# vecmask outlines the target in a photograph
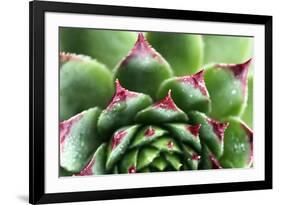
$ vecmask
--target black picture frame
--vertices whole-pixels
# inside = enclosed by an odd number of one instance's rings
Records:
[[[238,191],[249,190],[272,189],[272,16],[208,12],[163,9],[114,6],[97,5],[89,4],[66,3],[58,2],[34,1],[29,4],[30,18],[30,40],[29,38],[30,46],[30,83],[29,87],[30,95],[30,131],[30,139],[29,150],[30,154],[29,177],[29,202],[33,204],[39,204],[61,202],[88,201],[95,200],[115,199],[145,197],[205,193]],[[229,183],[207,184],[144,188],[98,191],[77,192],[65,193],[56,193],[50,194],[45,192],[45,183],[44,179],[45,173],[44,157],[45,149],[44,145],[45,117],[45,97],[44,42],[45,37],[44,30],[44,16],[46,12],[55,12],[85,14],[110,15],[117,16],[144,17],[170,19],[195,20],[201,21],[255,24],[264,25],[265,29],[265,100],[265,166],[265,180],[261,181],[254,181]]]

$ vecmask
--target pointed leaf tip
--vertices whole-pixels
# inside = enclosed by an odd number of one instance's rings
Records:
[[[138,94],[137,93],[129,91],[122,87],[118,79],[116,79],[115,83],[116,91],[115,89],[115,94],[112,98],[112,99],[107,107],[107,109],[111,109],[115,104],[126,100],[127,98],[134,97]]]
[[[192,75],[194,78],[198,80],[202,80],[203,79],[204,71],[203,69],[198,72]]]
[[[144,36],[142,32],[139,32],[138,35],[138,40],[136,41],[141,42],[146,41]]]
[[[248,72],[248,69],[251,63],[252,59],[247,60],[246,62],[239,64],[230,65],[229,67],[233,72],[236,77],[243,81],[246,77]]]
[[[210,118],[207,118],[207,122],[211,125],[215,134],[216,134],[220,141],[223,141],[224,136],[224,132],[227,127],[228,127],[229,123],[226,122],[222,123]]]
[[[144,36],[143,33],[140,32],[138,35],[138,37],[134,47],[137,49],[141,50],[141,49],[145,50],[146,49],[151,49],[151,46],[150,45]]]
[[[162,63],[164,62],[161,56],[149,43],[143,34],[143,33],[140,32],[138,35],[137,41],[136,41],[134,46],[127,56],[121,61],[121,65],[127,64],[130,59],[136,57],[140,57],[144,58],[148,56],[150,56],[155,59],[160,63]]]
[[[127,131],[125,130],[121,130],[116,133],[115,134],[112,139],[112,143],[111,146],[112,150],[116,148],[120,143],[125,136],[127,135]]]
[[[199,135],[199,131],[201,126],[201,124],[196,124],[198,125],[190,125],[192,126],[188,125],[187,124],[187,129],[190,133],[196,137],[200,136]]]
[[[243,88],[243,92],[245,95],[247,84],[247,77],[249,68],[252,61],[252,58],[249,59],[243,63],[239,64],[217,64],[217,67],[222,68],[226,68],[230,70],[234,75],[237,79],[241,81]]]
[[[179,110],[179,109],[174,102],[171,96],[171,90],[169,90],[167,96],[158,102],[157,101],[154,105],[154,107],[170,110],[176,111]]]
[[[151,126],[149,126],[146,130],[144,134],[145,137],[149,137],[154,135],[155,133],[155,129]]]
[[[202,94],[206,96],[209,96],[209,94],[206,88],[204,78],[204,70],[200,70],[200,71],[192,75],[179,77],[177,79],[182,82],[190,84],[196,89],[199,89]]]

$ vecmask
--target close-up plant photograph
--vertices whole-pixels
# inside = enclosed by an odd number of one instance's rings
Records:
[[[253,74],[254,70],[253,45],[253,36],[232,36],[159,32],[140,32],[61,27],[59,31],[59,130],[60,156],[59,176],[82,176],[112,174],[131,174],[174,171],[184,171],[237,168],[254,168],[253,143],[254,138],[253,121]]]

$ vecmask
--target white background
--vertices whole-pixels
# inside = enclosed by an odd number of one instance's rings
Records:
[[[13,1],[1,1],[1,7],[0,58],[1,61],[0,66],[1,73],[0,78],[1,103],[0,110],[0,134],[1,132],[0,155],[1,164],[0,171],[0,204],[26,204],[28,197],[28,45],[29,41],[28,36],[28,1],[24,0],[15,0]],[[280,61],[281,45],[280,41],[281,31],[280,27],[281,23],[281,18],[280,7],[277,0],[258,1],[254,1],[237,0],[233,1],[217,0],[199,0],[193,1],[175,0],[171,1],[127,0],[103,0],[89,1],[84,0],[83,2],[105,4],[113,4],[133,6],[154,7],[181,9],[244,13],[261,14],[274,15],[274,35],[273,39],[274,45],[274,105],[281,105],[280,92],[278,94],[278,87],[281,86],[278,78],[281,74],[281,65]],[[231,205],[251,203],[268,203],[279,204],[276,201],[280,200],[279,194],[281,186],[280,175],[280,148],[281,142],[278,130],[281,111],[280,107],[274,106],[274,190],[258,191],[196,195],[134,199],[94,202],[78,203],[81,204],[118,204],[122,205],[141,204],[173,204],[177,203],[184,204],[227,204]]]

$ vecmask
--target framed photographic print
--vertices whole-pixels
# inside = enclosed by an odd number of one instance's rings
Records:
[[[38,1],[32,1],[30,5],[30,203],[34,204],[130,198],[264,189],[272,189],[272,20],[271,16],[146,8]]]

